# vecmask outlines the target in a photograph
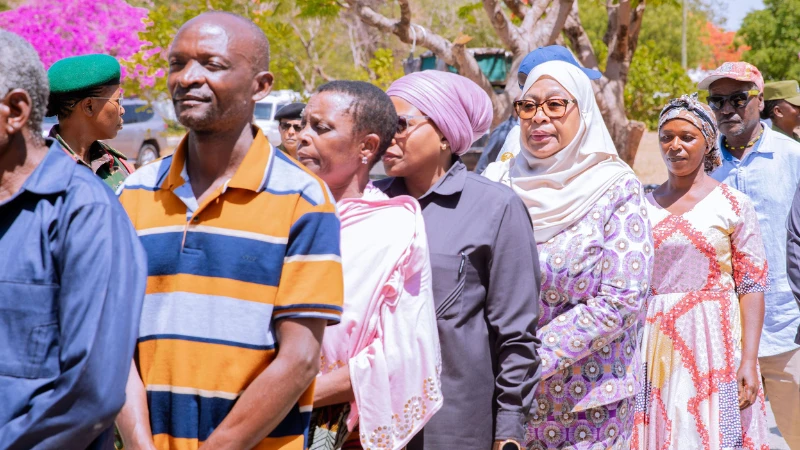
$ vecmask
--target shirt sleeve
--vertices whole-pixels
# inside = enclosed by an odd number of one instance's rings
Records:
[[[735,224],[731,239],[732,263],[733,276],[737,294],[742,295],[754,292],[765,292],[769,290],[768,266],[765,249],[756,214],[751,202],[744,197],[738,204],[739,208],[739,221]]]
[[[340,223],[334,204],[325,202],[319,205],[311,205],[301,198],[289,234],[286,253],[278,288],[273,316],[275,320],[290,318],[298,319],[303,318],[325,319],[331,324],[339,323],[341,317],[344,291],[340,249]]]
[[[540,273],[537,249],[528,212],[521,200],[514,195],[506,205],[499,223],[492,253],[486,304],[486,318],[494,340],[493,345],[498,364],[495,386],[497,394],[497,413],[495,425],[495,438],[499,440],[510,439],[524,442],[524,424],[532,406],[535,387],[539,380],[539,360],[537,349],[540,345],[536,333],[539,311],[538,303],[540,283]]]
[[[351,430],[357,422],[361,435],[367,438],[362,443],[365,448],[377,446],[391,450],[402,449],[443,405],[443,398],[440,390],[442,365],[437,325],[435,316],[431,269],[422,214],[418,214],[417,234],[412,245],[400,259],[400,264],[381,291],[385,294],[375,312],[378,316],[377,327],[365,327],[367,335],[358,338],[372,341],[348,361],[354,398],[347,423]],[[379,436],[387,436],[388,441],[378,441]]]
[[[56,449],[85,449],[104,432],[109,432],[125,400],[125,389],[138,332],[139,322],[147,275],[145,254],[128,218],[119,205],[91,204],[76,208],[59,224],[54,248],[55,260],[60,277],[60,287],[58,295],[59,355],[60,374],[47,390],[38,392],[30,401],[28,411],[1,429],[0,438],[7,450]]]
[[[653,241],[650,223],[647,216],[643,191],[638,180],[629,180],[617,185],[616,200],[609,203],[610,212],[604,228],[603,256],[600,260],[600,286],[594,296],[584,299],[555,319],[539,329],[539,335],[543,343],[540,353],[542,360],[542,375],[544,379],[599,350],[618,337],[629,327],[639,320],[645,306],[653,264]]]
[[[799,187],[794,196],[787,222],[787,273],[788,281],[799,308],[800,306],[800,189]],[[800,344],[800,327],[795,339],[795,343]]]

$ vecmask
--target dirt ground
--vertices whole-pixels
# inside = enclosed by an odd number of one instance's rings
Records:
[[[657,132],[651,131],[647,131],[643,137],[640,143],[637,155],[633,167],[635,172],[643,184],[660,184],[667,180],[667,171],[660,154]]]

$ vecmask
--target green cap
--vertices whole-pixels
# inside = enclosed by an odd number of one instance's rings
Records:
[[[785,81],[778,81],[765,84],[763,93],[764,93],[764,101],[775,100],[784,100],[793,105],[800,106],[800,86],[796,80],[787,80]]]
[[[86,55],[65,58],[54,63],[47,72],[48,76],[51,94],[63,94],[80,91],[91,88],[96,87],[120,84],[121,72],[120,65],[114,57],[103,54],[90,54]]]

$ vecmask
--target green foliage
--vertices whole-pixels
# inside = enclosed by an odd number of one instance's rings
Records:
[[[340,4],[335,0],[299,0],[296,2],[300,11],[297,17],[302,18],[318,18],[322,17],[333,18],[337,17],[341,9]]]
[[[800,59],[798,55],[800,46],[800,0],[764,0],[765,9],[751,12],[745,17],[737,35],[741,37],[750,48],[743,56],[745,60],[757,66],[767,80],[800,79]]]
[[[393,81],[403,76],[403,70],[398,67],[391,49],[383,48],[379,48],[375,53],[373,57],[368,64],[370,70],[374,71],[375,79],[371,81],[379,87],[386,90]]]
[[[659,45],[653,40],[639,41],[639,46],[631,65],[629,78],[624,90],[624,96],[629,117],[644,122],[651,130],[656,128],[660,111],[667,101],[680,95],[697,91],[696,87],[683,70],[679,63],[664,55]]]
[[[472,25],[477,24],[477,21],[475,13],[477,11],[482,11],[483,7],[483,2],[475,2],[473,3],[468,3],[458,8],[457,12],[458,18],[463,20],[467,23]]]

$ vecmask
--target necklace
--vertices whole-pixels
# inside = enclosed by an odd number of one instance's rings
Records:
[[[729,150],[745,150],[754,146],[758,141],[761,137],[764,131],[763,125],[761,129],[756,137],[745,145],[743,146],[733,147],[728,144],[727,138],[724,139],[724,143],[725,147]]]

